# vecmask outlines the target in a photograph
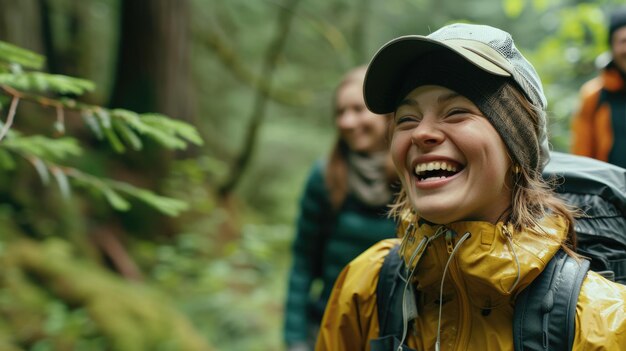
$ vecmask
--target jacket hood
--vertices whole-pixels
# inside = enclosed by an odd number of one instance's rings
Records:
[[[512,302],[517,294],[533,281],[541,272],[560,247],[560,243],[565,239],[567,226],[562,218],[558,217],[547,218],[542,222],[542,226],[534,232],[528,231],[520,232],[514,230],[513,226],[500,222],[495,224],[475,221],[457,222],[446,225],[435,225],[424,223],[417,225],[411,215],[405,215],[399,228],[405,235],[400,252],[407,266],[418,266],[413,277],[418,291],[424,292],[427,296],[439,291],[444,269],[452,250],[459,242],[461,237],[468,233],[467,239],[461,242],[452,259],[457,282],[464,286],[473,304],[480,308],[491,308],[507,302]],[[421,242],[430,238],[431,241],[421,254],[416,252]],[[452,293],[452,286],[444,287],[444,292]],[[446,277],[446,282],[452,281]]]

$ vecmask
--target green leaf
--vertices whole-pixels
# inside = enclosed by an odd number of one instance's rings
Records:
[[[34,157],[29,158],[29,160],[33,165],[39,176],[41,180],[44,185],[48,185],[49,183],[50,178],[47,166],[45,164],[40,158]]]
[[[120,153],[124,153],[126,149],[122,142],[112,128],[104,128],[104,133],[111,146],[112,146],[115,152]]]
[[[176,216],[188,209],[188,205],[186,202],[172,198],[158,195],[148,190],[135,187],[127,183],[115,182],[115,188],[128,194],[140,200],[163,213],[170,216]]]
[[[71,195],[71,189],[66,175],[62,170],[57,167],[53,167],[55,168],[51,168],[52,174],[53,174],[58,185],[61,193],[64,198],[69,198]]]
[[[104,135],[115,152],[120,153],[124,153],[126,149],[124,145],[113,129],[113,126],[110,112],[108,110],[100,108],[95,111],[95,115],[98,117],[98,121],[102,130]]]
[[[8,151],[4,149],[0,149],[0,168],[4,169],[5,170],[11,170],[15,169],[16,166],[14,158],[12,157]]]
[[[98,140],[103,140],[104,136],[102,129],[97,119],[94,115],[93,111],[89,109],[86,109],[81,111],[81,116],[88,127],[96,136]]]
[[[13,151],[26,157],[30,155],[41,158],[45,160],[52,160],[52,161],[65,159],[72,156],[78,156],[82,154],[82,149],[75,138],[67,137],[52,139],[41,135],[25,136],[20,136],[16,134],[10,138],[5,139],[2,144],[4,148]]]
[[[167,215],[176,216],[188,208],[188,204],[183,201],[163,196],[158,195],[149,190],[139,188],[127,183],[104,178],[97,177],[84,173],[79,170],[72,168],[66,168],[66,175],[72,178],[75,184],[91,190],[95,192],[103,194],[111,206],[117,210],[126,211],[131,207],[130,203],[118,193],[122,193],[128,196],[133,197],[145,203],[149,206]]]
[[[132,111],[118,108],[119,109],[113,109],[110,111],[111,115],[115,117],[123,120],[130,124],[139,120],[139,114],[136,113]]]
[[[130,209],[130,203],[124,199],[116,192],[108,187],[104,187],[106,188],[101,189],[105,197],[111,206],[115,209],[121,211],[126,211]]]
[[[517,18],[522,12],[524,8],[526,0],[504,0],[503,3],[503,9],[506,16],[510,18]]]
[[[163,213],[170,216],[177,216],[182,212],[188,209],[189,205],[185,202],[180,200],[162,196],[160,196],[152,192],[145,190],[143,190],[138,193],[134,195],[139,199]]]
[[[26,67],[34,69],[42,69],[45,61],[45,59],[43,56],[29,50],[21,48],[3,41],[0,41],[0,60],[11,63],[15,63],[20,65]]]
[[[96,110],[95,109],[95,114],[102,128],[106,129],[110,129],[111,127],[111,117],[109,111],[105,109],[100,108]]]
[[[202,145],[203,141],[195,127],[191,124],[162,115],[158,114],[141,114],[142,119],[146,124],[155,125],[160,125],[173,135],[177,135],[186,140],[196,145]]]
[[[142,114],[139,118],[127,119],[127,121],[132,128],[141,134],[151,138],[169,149],[185,149],[188,141],[198,145],[202,145],[202,140],[195,127],[187,123],[169,118],[162,115],[154,114]]]
[[[83,79],[61,75],[57,75],[40,72],[26,72],[21,74],[9,73],[0,73],[0,84],[7,85],[20,90],[36,91],[41,92],[53,92],[61,94],[68,94],[81,95],[86,92],[94,90],[95,86],[93,82]]]
[[[122,121],[115,119],[117,120],[113,120],[113,124],[114,128],[129,145],[135,150],[141,150],[143,146],[141,139],[137,135],[126,123],[127,122]]]

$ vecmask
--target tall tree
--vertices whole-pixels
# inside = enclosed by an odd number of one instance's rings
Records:
[[[189,23],[190,7],[190,0],[134,0],[121,2],[120,36],[117,65],[110,102],[110,107],[131,109],[140,112],[165,114],[177,119],[194,122],[193,92],[190,77]],[[121,218],[122,225],[111,223],[102,223],[98,243],[111,259],[122,258],[115,264],[118,268],[125,267],[132,272],[131,260],[122,251],[125,238],[124,230],[144,235],[169,235],[176,232],[175,223],[172,219],[159,216],[148,208],[125,215]],[[124,161],[124,165],[116,165],[117,172],[132,178],[134,183],[153,188],[160,188],[159,181],[168,173],[174,154],[148,144],[142,154],[129,155]]]
[[[20,1],[6,0],[0,0],[0,39],[32,50],[39,53],[44,53],[44,44],[42,40],[42,24],[40,14],[40,4],[38,0],[24,0]]]
[[[135,0],[122,2],[121,33],[118,65],[111,105],[129,108],[142,112],[159,112],[190,122],[194,119],[193,97],[190,80],[189,41],[190,4],[188,0]]]

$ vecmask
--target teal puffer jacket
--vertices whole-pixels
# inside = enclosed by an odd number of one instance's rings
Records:
[[[386,217],[387,206],[372,207],[365,204],[349,193],[339,211],[334,212],[331,207],[324,179],[325,162],[317,161],[310,174],[300,205],[300,213],[297,224],[297,232],[293,247],[293,262],[289,280],[286,308],[284,337],[287,344],[292,344],[304,341],[310,337],[310,328],[319,324],[335,280],[345,265],[376,242],[386,238],[395,237],[395,224],[393,220]],[[311,289],[315,280],[321,281],[322,287],[318,296],[312,296]]]

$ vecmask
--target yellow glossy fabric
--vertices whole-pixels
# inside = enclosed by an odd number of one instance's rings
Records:
[[[451,249],[465,232],[472,234],[459,248],[452,260],[444,283],[441,328],[441,350],[513,350],[512,325],[515,297],[524,288],[540,273],[559,247],[558,243],[565,235],[563,221],[556,219],[546,220],[543,227],[550,238],[524,233],[515,233],[511,227],[504,228],[502,222],[495,225],[483,222],[462,222],[447,226],[458,235],[450,240],[443,235],[432,241],[418,262],[414,282],[421,297],[417,300],[419,315],[415,324],[415,330],[409,330],[406,343],[417,350],[433,350],[436,341],[441,277]],[[375,293],[379,271],[388,252],[401,239],[389,239],[376,244],[348,265],[337,281],[322,323],[316,351],[369,350],[369,340],[378,337],[378,319]],[[626,350],[626,286],[610,282],[591,271],[583,284],[577,306],[575,350]],[[403,255],[406,263],[422,238],[434,235],[438,228],[425,224],[407,234]],[[506,233],[512,233],[514,251],[508,247]],[[519,258],[519,282],[514,286],[518,272],[513,253]]]

